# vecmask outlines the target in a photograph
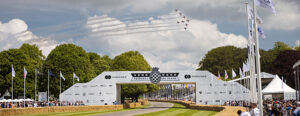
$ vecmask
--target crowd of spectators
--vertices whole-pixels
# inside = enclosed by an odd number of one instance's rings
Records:
[[[268,101],[264,101],[264,110],[266,115],[269,116],[300,116],[300,103],[299,101],[291,100],[266,100]]]
[[[66,101],[58,102],[60,101],[52,101],[48,103],[48,102],[31,101],[26,101],[24,105],[24,102],[0,102],[0,108],[22,108],[27,107],[25,108],[30,107],[45,107],[62,106],[82,106],[85,104],[81,101],[77,101],[74,103]]]

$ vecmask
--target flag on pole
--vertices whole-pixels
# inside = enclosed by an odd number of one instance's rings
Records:
[[[12,64],[12,77],[15,77],[15,71]]]
[[[225,72],[225,79],[228,79],[228,75],[226,69]]]
[[[239,68],[240,78],[243,78],[244,77],[243,73],[244,74],[241,69],[242,68]]]
[[[61,72],[60,73],[60,78],[62,78],[65,82],[65,79]]]
[[[26,79],[27,73],[27,71],[25,67],[24,68],[24,79]]]
[[[252,8],[251,7],[247,7],[248,9],[247,8],[248,12],[248,19],[250,20],[254,20],[254,12]],[[256,20],[258,24],[262,24],[263,22],[262,17],[261,19],[259,15],[257,15],[256,18]]]
[[[221,80],[221,77],[219,71],[218,74],[218,80]]]
[[[265,39],[265,35],[263,30],[259,27],[258,26],[257,30],[259,34],[259,36],[263,39]]]
[[[73,78],[76,78],[78,82],[79,81],[80,81],[78,76],[73,72]]]
[[[247,72],[247,67],[245,63],[243,63],[243,73],[246,72]]]
[[[235,76],[236,78],[236,74],[234,70],[232,68],[232,80]]]
[[[274,6],[272,0],[256,0],[256,5],[264,8],[267,8],[272,11],[272,14],[273,12],[276,16],[276,11]]]
[[[49,70],[49,75],[55,77],[56,75],[50,71]]]

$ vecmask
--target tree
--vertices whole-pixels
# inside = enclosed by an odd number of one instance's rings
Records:
[[[300,46],[296,46],[295,49],[295,50],[300,51]]]
[[[17,96],[23,96],[24,82],[24,67],[25,67],[28,73],[26,79],[26,97],[33,98],[34,98],[34,84],[35,80],[34,75],[35,77],[34,70],[36,68],[41,68],[42,65],[44,60],[44,57],[39,49],[36,45],[23,44],[19,49],[11,49],[4,51],[0,52],[0,69],[1,67],[0,74],[0,86],[1,84],[0,93],[4,93],[8,88],[11,93],[11,67],[12,63],[14,65],[14,69],[16,72],[16,76],[14,79],[14,98],[17,98]]]
[[[278,52],[279,53],[281,51],[288,50],[292,50],[292,48],[288,45],[282,42],[278,41],[279,42],[275,42],[274,45],[273,49],[271,50]]]
[[[102,73],[103,71],[107,71],[110,69],[110,65],[109,63],[111,62],[107,61],[109,59],[110,60],[109,56],[108,59],[105,57],[107,59],[101,58],[97,53],[93,53],[91,52],[89,53],[88,54],[89,58],[91,63],[95,70],[96,75],[98,75]]]
[[[51,81],[50,82],[50,94],[54,94],[57,98],[59,94],[59,72],[61,71],[66,80],[62,82],[62,91],[72,86],[73,74],[74,73],[80,78],[80,82],[82,83],[87,82],[94,78],[96,75],[94,68],[90,62],[90,57],[82,47],[77,46],[73,44],[62,44],[58,46],[53,50],[52,50],[46,59],[43,72],[45,74],[43,78],[40,78],[41,84],[40,82],[41,88],[40,89],[45,91],[47,90],[46,85],[47,87],[47,71],[49,70],[57,76],[51,77],[50,76]]]
[[[150,65],[147,62],[144,58],[139,52],[135,51],[130,51],[128,52],[122,53],[121,55],[117,56],[113,59],[112,64],[111,70],[118,71],[150,71],[151,69]],[[125,84],[121,86],[121,97],[122,103],[125,99],[125,97],[131,98],[133,101],[137,101],[139,96],[142,94],[154,89],[156,85],[148,85],[150,86],[139,84]],[[148,88],[149,86],[149,90]]]
[[[277,57],[273,62],[272,73],[275,74],[279,74],[277,75],[281,77],[283,76],[287,81],[287,83],[289,86],[294,88],[295,87],[295,83],[293,71],[295,71],[292,68],[295,63],[300,60],[300,51],[288,50],[284,51],[281,51]]]
[[[235,46],[223,46],[225,47],[220,47],[210,50],[199,63],[199,68],[196,70],[207,70],[211,72],[217,76],[219,71],[221,75],[225,75],[224,74],[225,69],[227,71],[230,76],[232,68],[235,72],[238,72],[240,67],[242,67],[242,63],[246,61],[247,57],[247,49],[244,48],[244,49],[233,47]]]
[[[117,71],[150,71],[151,69],[150,65],[148,63],[141,54],[137,51],[131,51],[123,53],[120,55],[115,57],[112,62],[112,69],[110,70]]]

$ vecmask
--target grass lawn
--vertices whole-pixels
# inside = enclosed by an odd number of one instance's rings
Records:
[[[188,109],[183,105],[175,103],[174,102],[174,106],[171,108],[166,110],[155,112],[149,113],[138,115],[135,116],[209,116],[213,115],[218,112],[212,111],[200,110]]]
[[[21,116],[85,116],[99,114],[109,113],[116,112],[126,111],[138,109],[143,108],[149,107],[152,104],[146,104],[148,105],[144,105],[140,107],[138,107],[134,109],[127,109],[117,110],[113,110],[97,111],[87,111],[71,112],[56,112],[52,113],[38,114],[34,114],[18,115]]]

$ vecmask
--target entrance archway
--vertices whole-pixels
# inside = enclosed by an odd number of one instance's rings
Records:
[[[121,84],[148,84],[152,83],[157,84],[188,83],[194,83],[196,87],[196,104],[211,104],[220,105],[227,101],[244,101],[249,99],[249,90],[244,87],[236,82],[228,82],[220,80],[214,75],[207,71],[167,71],[159,72],[158,68],[153,68],[153,71],[114,71],[104,72],[93,79],[89,82],[85,83],[77,83],[60,94],[60,101],[71,101],[69,102],[81,101],[87,105],[111,105],[116,102],[121,104]]]

